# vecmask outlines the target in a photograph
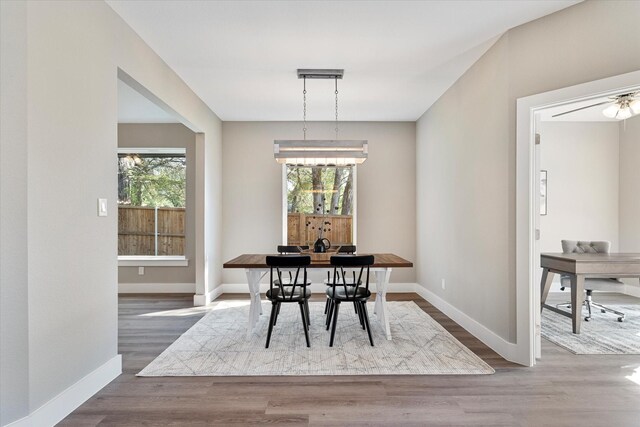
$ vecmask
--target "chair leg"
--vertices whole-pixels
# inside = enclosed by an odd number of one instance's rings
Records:
[[[589,315],[583,319],[588,322],[590,319],[591,321],[591,291],[589,290],[587,290],[587,298],[585,298],[584,303],[587,307],[587,310],[589,310]]]
[[[325,316],[328,312],[329,302],[330,301],[328,297],[327,298],[325,304],[324,311]]]
[[[367,310],[366,306],[366,302],[362,302],[362,305],[361,305],[365,323],[366,324],[366,328],[370,342],[371,346],[375,346],[373,341],[371,332],[370,327]]]
[[[359,314],[358,304],[357,301],[355,301],[353,302],[354,306],[354,309],[356,314]]]
[[[305,299],[304,304],[305,311],[306,315],[306,320],[308,330],[310,327],[310,311],[309,307],[308,300]]]
[[[334,306],[333,321],[331,334],[330,341],[330,347],[333,347],[334,340],[337,322],[338,314],[340,303],[340,301],[334,301]]]
[[[304,302],[300,301],[299,304],[300,308],[303,327],[305,334],[306,341],[307,347],[310,347],[309,332],[306,320],[307,317],[305,311]]]
[[[365,329],[364,317],[363,314],[360,301],[356,301],[358,302],[354,302],[354,303],[358,308],[357,312],[361,327],[363,328],[361,329]]]
[[[329,330],[331,324],[331,320],[333,316],[336,303],[332,300],[331,301],[330,299],[328,312],[326,320],[326,330]]]
[[[277,310],[280,304],[274,301],[272,304],[271,315],[270,314],[268,333],[267,337],[266,346],[265,348],[269,348],[270,340],[274,324],[275,324],[275,319]]]
[[[274,325],[276,325],[278,316],[279,316],[280,310],[280,303],[277,304],[277,309],[274,320]]]

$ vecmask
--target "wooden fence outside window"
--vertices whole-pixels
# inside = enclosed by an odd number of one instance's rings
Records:
[[[317,215],[298,213],[288,213],[287,238],[287,245],[313,245],[318,237],[318,233],[317,226],[323,223],[322,215]],[[344,245],[353,244],[353,231],[352,227],[353,217],[350,215],[326,215],[323,220],[332,223],[324,227],[331,230],[326,232],[322,236],[327,238],[333,245]],[[312,222],[307,226],[307,222]]]
[[[118,209],[118,255],[168,256],[184,255],[185,239],[185,208],[125,206],[120,205]]]

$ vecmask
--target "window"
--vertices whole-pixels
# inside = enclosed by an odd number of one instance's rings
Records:
[[[118,151],[118,256],[184,256],[185,242],[186,174],[186,152],[185,148],[155,149],[127,148]]]
[[[341,245],[354,244],[354,230],[355,194],[354,179],[355,167],[307,167],[286,165],[286,196],[287,214],[286,227],[287,245],[312,245],[319,238],[326,238],[334,245]]]

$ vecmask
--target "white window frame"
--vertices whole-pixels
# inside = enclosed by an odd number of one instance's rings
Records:
[[[287,245],[288,210],[287,197],[287,165],[283,163],[282,168],[282,223],[282,244]],[[352,213],[353,220],[352,221],[353,245],[357,245],[357,166],[353,165],[352,181],[353,190]],[[312,166],[303,166],[307,168]]]
[[[165,256],[143,255],[118,255],[118,267],[164,266],[169,267],[188,267],[189,261],[184,255],[180,256]],[[140,154],[173,154],[186,156],[186,148],[180,147],[118,147],[117,154],[129,154],[133,153]]]

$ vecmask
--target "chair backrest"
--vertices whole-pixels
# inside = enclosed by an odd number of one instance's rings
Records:
[[[288,296],[289,300],[293,299],[295,293],[296,287],[304,287],[307,283],[307,271],[306,267],[310,265],[312,258],[308,255],[280,255],[276,256],[266,256],[266,263],[270,270],[270,289],[273,294],[274,280],[274,269],[277,276],[278,282],[278,287],[280,290],[280,297],[284,299]],[[282,272],[283,269],[291,271],[295,268],[295,276],[287,286],[290,289],[290,293],[286,293],[283,285]],[[300,282],[300,270],[303,270],[303,276]]]
[[[567,254],[572,253],[599,253],[608,254],[610,251],[611,242],[607,241],[583,241],[561,240],[563,253]]]
[[[308,250],[310,246],[305,246],[285,245],[278,245],[277,248],[277,252],[281,254],[290,253],[299,253],[303,250]]]
[[[345,254],[352,254],[356,252],[356,246],[354,245],[342,245],[344,246],[340,246],[338,250],[338,253]]]
[[[345,294],[348,298],[354,297],[357,293],[359,288],[363,287],[368,290],[369,284],[369,280],[370,266],[374,264],[374,255],[337,255],[330,258],[330,263],[334,268],[332,281],[330,279],[330,285],[335,293],[336,286],[343,287]],[[347,286],[345,268],[354,270],[354,279],[351,286]],[[364,284],[363,282],[364,275]]]

